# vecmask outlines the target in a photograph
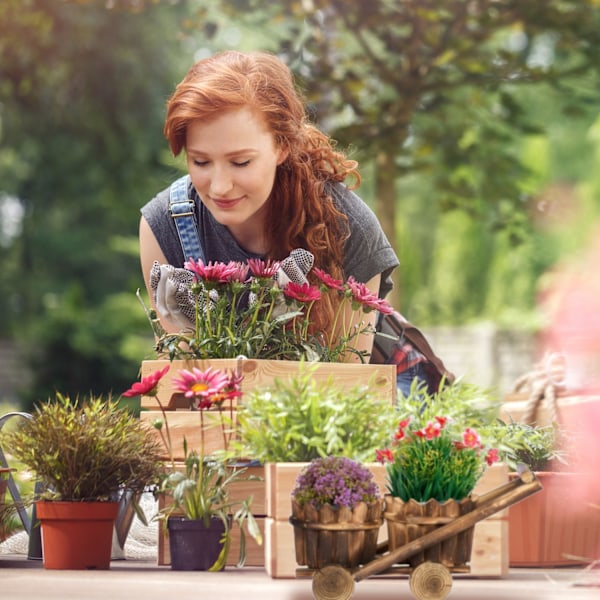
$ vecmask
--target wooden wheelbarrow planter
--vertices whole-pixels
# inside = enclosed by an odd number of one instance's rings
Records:
[[[299,568],[296,572],[297,576],[312,575],[312,591],[316,600],[348,600],[353,595],[355,583],[372,576],[380,574],[409,574],[409,583],[412,594],[419,600],[444,600],[452,588],[452,572],[469,573],[468,566],[454,570],[439,563],[430,561],[421,563],[413,569],[401,565],[410,557],[434,545],[449,539],[472,527],[478,522],[520,501],[542,489],[542,485],[532,472],[525,470],[515,480],[498,487],[476,499],[474,509],[450,522],[392,551],[388,551],[385,542],[378,550],[378,556],[370,562],[352,571],[335,564],[328,565],[318,570]]]

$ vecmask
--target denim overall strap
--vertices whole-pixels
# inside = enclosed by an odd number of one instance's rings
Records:
[[[198,228],[194,217],[195,213],[195,206],[194,201],[189,198],[187,193],[189,181],[189,177],[187,175],[180,178],[173,183],[170,188],[170,213],[174,220],[177,229],[185,260],[204,260],[203,252],[201,248]]]

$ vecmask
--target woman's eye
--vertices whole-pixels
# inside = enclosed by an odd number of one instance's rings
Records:
[[[245,160],[247,161],[239,162],[233,162],[233,165],[236,167],[244,167],[250,164],[250,160]]]
[[[194,160],[193,163],[196,166],[202,167],[207,165],[208,163],[208,161],[204,161]]]

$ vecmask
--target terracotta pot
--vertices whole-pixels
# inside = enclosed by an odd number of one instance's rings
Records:
[[[306,565],[310,568],[319,569],[329,564],[333,564],[348,568],[352,568],[370,561],[375,557],[379,530],[382,524],[383,499],[370,503],[360,502],[353,509],[326,505],[317,510],[309,504],[301,506],[292,500],[292,515],[290,521],[294,527],[294,537],[296,561],[299,565]]]
[[[118,511],[118,502],[71,502],[37,501],[36,506],[36,515],[41,525],[43,564],[46,569],[64,569],[79,570],[90,569],[105,570],[110,568],[111,551],[114,526]]]
[[[193,520],[182,517],[169,517],[167,524],[169,535],[169,546],[172,570],[187,571],[207,571],[215,564],[223,547],[222,538],[226,527],[220,518],[212,518],[207,528],[203,520]]]
[[[386,504],[384,516],[387,523],[389,551],[392,551],[416,539],[449,523],[456,518],[473,510],[474,506],[473,500],[469,497],[460,501],[448,500],[442,503],[435,500],[430,500],[426,502],[418,502],[412,499],[405,503],[399,498],[386,495],[385,500]],[[408,564],[413,568],[426,561],[438,563],[450,568],[460,568],[466,566],[470,559],[474,532],[474,527],[467,530],[407,558]]]
[[[508,519],[509,525],[509,563],[511,567],[549,567],[572,566],[585,563],[589,560],[597,559],[600,551],[600,510],[593,505],[597,503],[597,498],[583,498],[578,494],[580,478],[590,476],[585,474],[558,472],[536,472],[536,476],[543,485],[542,491],[510,507]]]

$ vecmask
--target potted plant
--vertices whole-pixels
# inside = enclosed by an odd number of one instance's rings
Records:
[[[419,395],[407,404],[408,411],[401,416],[395,429],[391,446],[377,451],[377,459],[387,466],[387,492],[385,496],[385,519],[387,523],[389,549],[393,550],[446,523],[451,519],[471,511],[474,506],[471,492],[487,467],[499,459],[498,449],[486,448],[481,437],[471,425],[465,425],[474,416],[462,406],[451,416],[438,411],[444,406],[443,397],[458,392],[442,390],[433,396]],[[464,566],[470,559],[474,530],[472,528],[451,539],[440,543],[410,557],[408,562],[412,568],[430,559],[450,567]],[[418,410],[409,410],[418,405]]]
[[[184,461],[182,466],[178,466],[175,461],[167,414],[163,406],[163,420],[155,423],[169,456],[169,466],[160,485],[160,493],[168,495],[172,503],[163,510],[162,516],[169,533],[171,565],[174,570],[202,570],[217,571],[225,568],[231,541],[231,528],[233,524],[238,526],[241,538],[238,566],[243,566],[245,558],[245,526],[250,534],[260,545],[263,539],[250,507],[253,498],[232,499],[230,492],[231,486],[240,481],[253,479],[246,475],[246,468],[231,464],[227,453],[231,432],[223,408],[227,401],[239,396],[241,379],[235,372],[227,373],[210,367],[204,371],[194,367],[180,370],[174,380],[175,387],[190,403],[200,418],[200,448],[196,450],[188,448],[187,440],[183,440]],[[206,454],[204,450],[204,437],[206,430],[205,416],[210,410],[219,414],[220,429],[224,442],[223,452]],[[141,394],[151,395],[156,394],[160,379],[169,371],[167,367],[145,378],[123,394],[128,397]]]
[[[118,407],[117,401],[92,395],[71,400],[68,396],[57,394],[55,398],[36,407],[32,419],[27,419],[17,428],[3,434],[3,444],[17,460],[34,472],[46,491],[35,502],[36,515],[41,523],[43,562],[46,569],[109,569],[113,532],[118,509],[117,496],[125,490],[131,491],[134,496],[159,482],[162,468],[160,446],[151,431],[127,410]]]
[[[570,433],[556,423],[540,425],[511,421],[500,426],[499,436],[505,461],[513,470],[519,462],[528,465],[542,484],[543,488],[541,492],[511,507],[508,514],[509,536],[509,563],[511,567],[557,567],[584,564],[595,559],[598,551],[597,541],[600,535],[600,516],[595,508],[595,498],[580,494],[582,478],[590,476],[573,469],[571,465],[576,462],[573,450],[574,444]]]
[[[153,287],[170,286],[174,289],[178,304],[176,315],[170,315],[183,326],[178,333],[165,333],[152,310],[145,309],[157,339],[156,348],[159,356],[184,359],[236,358],[241,355],[250,358],[339,362],[352,353],[365,363],[369,355],[354,348],[353,343],[360,334],[374,329],[363,321],[363,315],[376,310],[384,314],[393,312],[391,306],[375,295],[363,284],[350,277],[345,283],[316,268],[311,271],[313,256],[304,250],[295,250],[283,261],[251,259],[246,263],[205,263],[201,260],[186,261],[183,269],[155,264],[152,275]],[[339,297],[339,302],[329,331],[313,331],[310,326],[310,314],[314,305],[328,295]],[[350,306],[354,317],[347,320],[346,311]]]
[[[371,471],[359,462],[341,456],[329,456],[314,459],[301,471],[296,480],[292,495],[292,514],[290,521],[294,527],[295,550],[297,563],[315,569],[319,569],[329,564],[334,564],[348,568],[354,568],[361,564],[365,564],[374,558],[377,548],[378,533],[382,523],[383,499]]]

